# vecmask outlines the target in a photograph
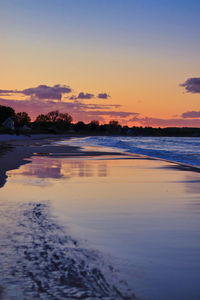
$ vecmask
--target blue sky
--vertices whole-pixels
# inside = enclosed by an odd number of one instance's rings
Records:
[[[164,118],[171,118],[175,115],[180,115],[184,112],[199,109],[198,95],[184,94],[179,85],[189,78],[199,77],[200,59],[199,60],[200,46],[199,30],[200,26],[200,1],[134,0],[39,0],[1,0],[0,7],[0,34],[2,43],[1,50],[1,71],[2,84],[1,89],[23,89],[36,86],[40,84],[68,84],[78,93],[83,91],[93,93],[106,92],[112,96],[109,100],[111,104],[125,104],[124,110],[133,111],[145,116]]]

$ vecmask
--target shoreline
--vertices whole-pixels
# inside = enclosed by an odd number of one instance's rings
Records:
[[[41,155],[49,156],[53,153],[58,157],[60,155],[68,157],[81,157],[90,156],[90,157],[107,155],[112,156],[123,156],[124,154],[119,152],[93,151],[85,151],[80,147],[64,145],[58,145],[54,144],[54,141],[59,140],[63,138],[67,139],[67,136],[59,135],[60,136],[50,135],[44,136],[39,136],[23,137],[23,139],[6,140],[4,141],[0,140],[0,188],[3,187],[6,182],[7,177],[6,172],[11,170],[18,169],[22,165],[29,163],[28,159],[36,155]]]
[[[42,135],[24,136],[14,136],[6,135],[6,138],[4,140],[0,139],[0,188],[3,187],[6,182],[7,177],[6,172],[11,170],[18,169],[22,165],[29,163],[31,162],[27,160],[33,156],[37,156],[60,157],[86,157],[105,156],[114,157],[119,156],[125,159],[141,159],[162,161],[168,163],[165,168],[172,168],[185,171],[200,172],[200,167],[196,167],[185,163],[182,163],[160,158],[139,154],[127,152],[121,152],[115,151],[111,152],[107,152],[104,150],[101,151],[101,146],[98,146],[98,151],[85,151],[83,147],[68,145],[58,145],[54,144],[55,141],[63,139],[69,139],[75,136],[71,136],[50,134],[40,134]],[[11,137],[13,139],[7,139]]]

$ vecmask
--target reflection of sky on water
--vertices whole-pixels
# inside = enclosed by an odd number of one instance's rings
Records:
[[[199,299],[200,289],[198,282],[200,265],[200,240],[199,231],[200,225],[199,214],[200,202],[199,173],[177,170],[169,168],[161,168],[167,164],[159,161],[143,160],[128,160],[120,159],[116,160],[79,158],[58,158],[34,157],[32,164],[23,165],[20,169],[9,172],[10,176],[6,185],[2,190],[1,197],[18,201],[50,201],[53,213],[59,218],[61,223],[70,228],[71,233],[76,237],[86,239],[93,247],[105,252],[110,253],[117,258],[117,263],[126,261],[126,267],[119,266],[125,269],[125,275],[138,294],[150,295],[149,299],[160,300],[177,299],[185,300],[191,298],[195,300]],[[133,270],[137,270],[136,274]]]
[[[18,172],[22,175],[29,176],[34,176],[38,178],[57,178],[55,179],[61,178],[65,175],[62,174],[62,165],[61,161],[57,160],[55,160],[49,161],[48,159],[44,160],[46,159],[40,160],[42,159],[37,159],[31,166],[31,168],[28,164],[23,172]],[[41,166],[42,163],[42,168]]]
[[[55,159],[53,158],[33,157],[32,164],[28,164],[21,168],[17,170],[11,171],[12,172],[7,174],[14,174],[19,176],[14,179],[16,181],[24,182],[24,184],[28,184],[32,185],[33,181],[28,177],[41,179],[39,182],[35,181],[39,185],[43,186],[55,183],[49,179],[69,179],[73,177],[107,177],[107,167],[106,163],[102,160],[97,160],[95,164],[90,162],[90,160],[78,158],[74,159],[67,159],[59,158]]]
[[[185,175],[185,179],[184,184],[185,188],[185,192],[189,194],[196,194],[200,195],[200,176],[197,176],[197,174],[193,172],[187,172]]]
[[[107,158],[100,158],[93,160],[85,158],[60,158],[38,157],[32,157],[32,163],[24,166],[19,169],[8,172],[16,175],[21,176],[27,185],[29,179],[25,177],[31,177],[41,179],[41,186],[43,185],[43,181],[49,182],[50,185],[53,181],[50,183],[49,179],[69,179],[75,177],[106,177],[107,175],[110,163],[108,163]],[[173,182],[179,182],[183,184],[185,189],[185,192],[191,194],[200,194],[200,177],[198,173],[187,171],[189,172],[180,171],[178,176]],[[156,162],[150,163],[150,168],[154,167],[155,169]],[[145,160],[139,160],[144,162],[146,170],[148,167]],[[123,169],[131,167],[128,164],[123,166]],[[154,178],[152,176],[147,179],[147,181],[152,181],[150,180]],[[172,182],[171,179],[167,178],[167,182]],[[144,183],[144,178],[148,178],[144,175],[142,180]],[[163,165],[165,164],[161,164],[161,170]],[[130,174],[133,176],[135,174]],[[17,180],[17,178],[14,179]]]

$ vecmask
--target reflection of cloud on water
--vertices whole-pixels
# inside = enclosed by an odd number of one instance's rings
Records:
[[[98,176],[101,177],[106,177],[107,175],[107,171],[106,164],[104,163],[102,163],[98,165]]]
[[[27,165],[27,169],[25,166],[24,170],[25,169],[23,173],[20,173],[27,176],[34,176],[38,178],[53,178],[58,179],[63,177],[64,176],[61,171],[62,166],[61,161],[57,160],[52,160],[51,162],[47,160],[40,160],[42,161],[33,162],[33,164],[29,165]]]
[[[107,166],[105,162],[99,161],[95,161],[85,160],[79,159],[81,160],[69,160],[71,161],[65,160],[63,162],[63,166],[62,164],[64,174],[66,174],[70,172],[71,177],[106,177],[107,175]]]
[[[191,210],[195,213],[200,213],[200,196],[199,198],[200,192],[200,178],[199,174],[196,174],[191,172],[186,175],[185,176],[184,186],[185,192],[186,193],[190,195],[189,199],[187,196],[187,210],[188,208]]]
[[[199,197],[200,191],[200,178],[199,174],[198,174],[191,172],[185,175],[185,179],[184,183],[185,191],[187,194],[198,194]],[[200,202],[200,199],[199,200]]]
[[[29,185],[45,186],[53,184],[54,181],[50,179],[59,179],[61,180],[66,179],[70,179],[74,177],[107,177],[107,166],[104,161],[81,159],[51,158],[37,157],[33,157],[32,163],[22,166],[19,170],[11,171],[16,175],[20,175],[14,179],[19,181]]]

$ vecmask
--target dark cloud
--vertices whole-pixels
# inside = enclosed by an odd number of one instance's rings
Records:
[[[188,111],[190,112],[186,112],[181,115],[183,118],[200,118],[200,111]]]
[[[39,99],[46,99],[61,100],[62,98],[62,94],[69,93],[72,91],[71,88],[70,88],[65,85],[60,85],[58,84],[53,86],[41,85],[37,86],[37,87],[25,89],[23,90],[0,90],[0,94],[14,94],[18,93],[29,96],[36,97]]]
[[[86,99],[91,99],[95,97],[94,94],[87,93],[81,92],[77,95],[79,96],[72,95],[72,96],[68,98],[71,100]]]
[[[85,99],[91,99],[97,97],[95,98],[103,99],[107,99],[111,96],[106,93],[100,93],[96,96],[93,94],[81,92],[77,95],[79,96],[71,95],[73,96],[69,97],[70,100]]]
[[[35,96],[40,99],[48,99],[61,100],[62,98],[62,94],[69,93],[72,91],[71,88],[68,87],[64,85],[63,86],[59,85],[55,85],[52,87],[45,85],[39,85],[38,87],[25,89],[21,91],[22,94],[31,96]]]
[[[72,92],[71,88],[65,85],[62,85],[58,84],[53,86],[44,85],[40,85],[36,87],[24,89],[25,90],[9,90],[1,89],[0,91],[0,95],[3,96],[10,96],[10,94],[21,94],[32,97],[33,98],[49,100],[61,100],[63,94],[67,94]],[[100,93],[96,96],[92,93],[88,93],[80,92],[77,96],[73,95],[69,97],[65,97],[71,100],[76,100],[80,99],[82,100],[87,99],[91,99],[97,97],[97,98],[102,99],[106,99],[111,96],[106,93]]]
[[[75,100],[79,99],[75,96],[73,95],[69,97],[70,98],[66,97],[70,100]]]
[[[200,78],[189,78],[183,83],[179,85],[183,87],[184,87],[188,93],[200,93]]]
[[[97,98],[102,99],[108,99],[108,97],[111,97],[106,93],[99,93],[97,97]]]
[[[94,98],[94,95],[89,93],[80,92],[77,98],[78,99],[89,99]]]

